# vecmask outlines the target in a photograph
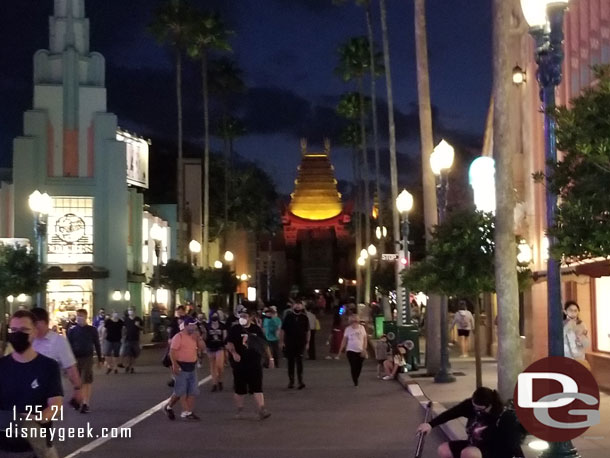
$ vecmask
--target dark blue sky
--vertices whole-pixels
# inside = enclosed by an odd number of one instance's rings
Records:
[[[337,59],[337,47],[348,38],[365,33],[364,11],[356,6],[337,7],[329,0],[249,0],[193,1],[199,5],[219,10],[235,34],[233,40],[234,56],[244,71],[249,92],[238,100],[237,109],[245,118],[249,134],[235,143],[239,154],[260,164],[272,175],[282,192],[290,192],[299,160],[299,136],[310,136],[310,143],[319,145],[325,135],[335,136],[337,123],[333,111],[340,93],[353,89],[334,75]],[[106,56],[109,109],[118,115],[120,125],[146,136],[174,139],[175,111],[172,64],[169,54],[157,45],[146,29],[157,0],[87,0],[87,14],[91,20],[91,48]],[[491,8],[489,0],[428,0],[428,27],[432,98],[436,111],[435,134],[479,140],[483,132],[491,87]],[[48,17],[52,11],[52,0],[3,0],[0,19],[0,166],[10,166],[12,138],[22,133],[22,112],[31,107],[32,87],[32,55],[38,49],[48,47]],[[413,23],[413,1],[387,0],[389,10],[392,68],[398,124],[401,178],[407,181],[413,162],[407,158],[418,152],[417,102]],[[189,65],[185,85],[187,136],[194,141],[201,139],[200,86],[196,65]],[[340,179],[350,178],[349,152],[336,146],[333,159]],[[379,81],[380,95],[385,95],[385,85],[383,77]],[[378,13],[375,9],[375,22],[378,27]]]

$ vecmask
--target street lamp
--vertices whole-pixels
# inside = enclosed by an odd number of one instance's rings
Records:
[[[535,59],[538,65],[537,77],[540,88],[540,96],[544,118],[545,158],[547,183],[545,187],[546,199],[546,230],[554,226],[557,209],[557,196],[549,186],[548,179],[552,172],[552,168],[557,161],[556,121],[549,111],[556,106],[555,89],[562,81],[562,66],[564,57],[563,46],[564,35],[563,30],[564,14],[569,0],[521,0],[521,5],[524,16],[530,28],[530,32],[535,42]],[[560,262],[549,255],[547,262],[548,332],[549,356],[564,356],[563,327],[563,312],[561,304],[561,287]],[[548,450],[543,453],[543,457],[577,457],[578,453],[570,441],[565,442],[553,442]],[[550,253],[557,242],[555,237],[549,236],[549,247]]]
[[[528,265],[532,262],[533,256],[532,249],[526,241],[522,239],[517,246],[518,250],[517,258],[517,262],[521,265]]]
[[[383,227],[377,226],[375,231],[376,237],[377,239],[381,240],[381,239],[386,237],[387,235],[387,229],[384,225]]]
[[[35,224],[34,229],[37,241],[37,251],[38,259],[41,269],[41,283],[42,289],[37,294],[37,307],[46,308],[46,300],[42,300],[46,297],[46,285],[43,285],[42,277],[45,265],[44,246],[44,242],[47,235],[48,214],[52,211],[53,205],[52,198],[46,193],[42,194],[37,190],[30,195],[28,200],[29,206],[34,214],[35,220]]]
[[[191,252],[192,258],[192,264],[196,266],[197,264],[197,256],[201,251],[201,245],[198,241],[194,240],[190,240],[192,241],[189,244],[189,251]]]
[[[365,266],[366,262],[366,259],[362,257],[359,257],[357,260],[357,265],[361,267]]]
[[[409,235],[409,212],[413,209],[414,201],[413,195],[409,193],[405,188],[396,198],[396,206],[401,216],[401,234],[402,238],[401,247],[399,251],[399,260],[398,269],[399,275],[407,266],[401,261],[404,259],[408,259],[409,253],[408,241]],[[402,305],[402,310],[399,311],[398,315],[402,321],[403,326],[410,322],[410,308],[409,293],[408,289],[403,286],[399,286],[399,291],[396,292],[404,298],[402,301],[397,301],[397,303]]]
[[[377,255],[377,249],[375,245],[372,244],[371,243],[367,249],[368,255],[371,255],[369,256],[373,257]]]
[[[234,260],[234,254],[230,251],[226,251],[224,254],[224,260],[229,263],[233,262]]]
[[[518,65],[517,65],[513,68],[512,75],[512,79],[513,83],[517,86],[521,86],[522,84],[526,82],[526,72]]]
[[[360,258],[364,259],[365,261],[368,258],[369,254],[367,250],[368,249],[362,249],[360,253]]]
[[[495,213],[496,208],[495,177],[495,163],[494,158],[483,156],[474,160],[469,167],[469,181],[473,190],[475,206],[477,210],[484,212]]]
[[[447,200],[448,182],[447,172],[452,167],[455,153],[453,147],[443,139],[430,155],[430,163],[432,170],[436,177],[437,203],[438,201],[438,219],[439,225],[443,223],[445,216]],[[441,362],[439,370],[434,379],[434,383],[449,383],[457,380],[449,372],[448,331],[447,327],[448,305],[446,296],[441,296],[440,317],[441,330],[440,334],[441,342]]]
[[[214,268],[219,269],[221,269],[223,267],[223,263],[219,260],[216,260],[214,263]]]

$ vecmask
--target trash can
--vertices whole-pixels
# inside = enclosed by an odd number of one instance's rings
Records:
[[[394,321],[384,321],[383,326],[384,333],[388,336],[388,340],[392,345],[403,344],[407,347],[409,351],[407,363],[411,365],[412,370],[417,370],[421,365],[419,339],[419,327],[415,324],[403,325],[399,325]]]

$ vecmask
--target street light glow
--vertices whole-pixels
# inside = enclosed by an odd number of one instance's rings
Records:
[[[413,207],[414,201],[413,195],[404,189],[398,196],[396,200],[396,205],[399,212],[403,214],[411,211]]]
[[[455,154],[455,150],[449,143],[444,140],[442,140],[434,149],[430,157],[430,163],[432,171],[436,175],[440,175],[442,171],[447,170],[451,168],[453,164]]]
[[[25,302],[27,298],[25,294],[22,293],[17,296],[17,301],[21,303]]]
[[[190,249],[191,253],[196,254],[200,253],[201,249],[201,245],[198,241],[194,240],[190,240],[192,241],[189,244],[189,251]]]
[[[222,262],[220,260],[216,260],[214,263],[214,267],[217,269],[221,269],[223,266]]]
[[[128,302],[129,302],[131,298],[130,291],[126,291],[124,294],[124,300]]]
[[[548,1],[546,0],[521,0],[521,6],[523,14],[530,28],[535,29],[542,29],[547,23],[546,9]]]
[[[522,85],[526,80],[526,72],[518,65],[513,68],[513,70],[512,79],[514,84],[518,86]]]
[[[150,235],[152,239],[156,242],[161,242],[163,238],[163,229],[159,224],[155,222],[152,226],[150,230]]]
[[[364,266],[366,261],[365,262],[365,258],[359,257],[357,261],[358,266]]]
[[[122,296],[121,293],[121,291],[117,290],[115,290],[112,295],[112,300],[115,301],[120,301]]]
[[[518,249],[517,260],[519,264],[531,264],[533,257],[532,249],[525,240],[521,240],[518,245]]]
[[[9,295],[7,298],[7,300],[9,303],[13,303],[14,301],[14,297],[13,295]]]
[[[53,205],[52,199],[47,193],[41,194],[40,191],[36,190],[29,196],[28,201],[29,206],[32,211],[43,215],[47,215],[52,211]]]
[[[548,449],[549,448],[549,444],[545,441],[539,439],[535,439],[528,443],[529,448],[530,448],[537,451],[543,451]]]
[[[339,278],[338,281],[339,284],[344,284],[344,280],[343,278]]]
[[[234,258],[234,254],[230,251],[226,251],[224,254],[224,260],[227,262],[233,262]]]
[[[363,248],[360,253],[360,258],[364,259],[365,260],[367,259],[369,254],[367,250]]]
[[[244,275],[243,273],[240,277],[240,279],[243,281],[247,281],[248,279],[248,275],[244,273]]]
[[[377,226],[375,232],[377,240],[378,239],[385,238],[387,235],[387,229],[384,225],[383,227]]]
[[[377,249],[375,245],[371,244],[368,248],[367,250],[369,255],[371,256],[375,256],[377,253]]]
[[[495,213],[496,207],[495,180],[495,161],[490,157],[483,156],[474,160],[470,166],[469,171],[469,180],[470,184],[473,189],[475,207],[479,211]]]

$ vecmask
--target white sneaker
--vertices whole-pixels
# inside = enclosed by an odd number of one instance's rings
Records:
[[[329,355],[324,358],[327,360],[332,360],[333,358],[333,357]]]
[[[388,375],[387,375],[383,377],[383,380],[386,381],[390,380],[394,377],[392,377]]]

